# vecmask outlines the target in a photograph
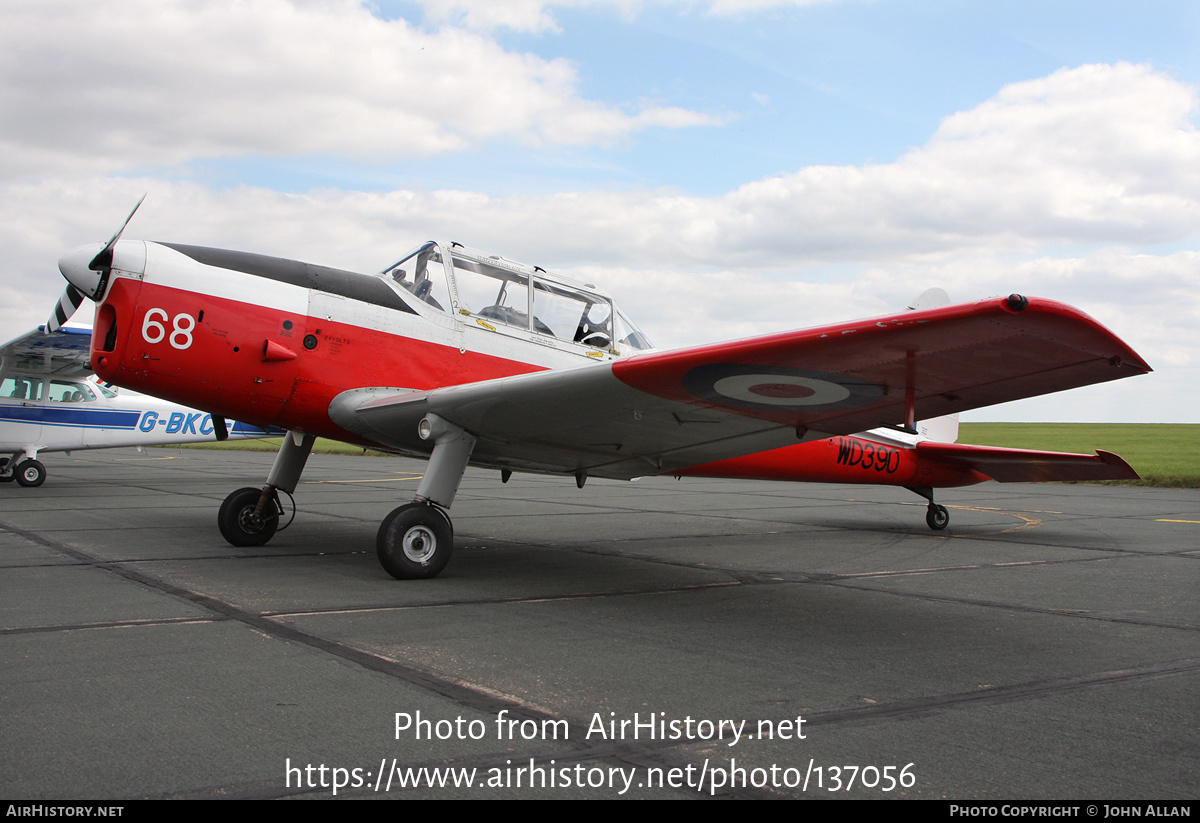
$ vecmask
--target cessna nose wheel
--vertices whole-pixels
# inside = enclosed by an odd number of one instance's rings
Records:
[[[44,465],[39,461],[31,459],[27,459],[19,464],[16,469],[16,480],[19,485],[27,487],[36,487],[41,485],[45,481],[46,473]]]

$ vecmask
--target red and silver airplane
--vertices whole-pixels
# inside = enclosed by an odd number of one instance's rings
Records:
[[[1113,454],[1080,455],[955,445],[957,412],[1145,373],[1151,369],[1131,348],[1087,315],[1059,302],[1013,295],[678,350],[656,351],[605,291],[543,270],[452,244],[425,243],[375,276],[242,252],[159,242],[120,240],[124,225],[108,243],[83,246],[63,255],[58,267],[70,283],[48,327],[62,322],[87,296],[96,302],[90,366],[106,381],[252,424],[289,430],[263,487],[232,491],[219,510],[219,530],[235,546],[266,544],[278,528],[280,491],[293,494],[317,435],[429,460],[414,499],[386,516],[377,535],[377,555],[387,572],[401,579],[436,577],[449,560],[454,532],[447,514],[467,466],[540,473],[575,479],[675,475],[900,485],[928,499],[927,523],[943,530],[950,518],[932,490],[984,482],[1124,478],[1138,475]]]

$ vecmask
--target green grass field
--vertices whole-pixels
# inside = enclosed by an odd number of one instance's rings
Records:
[[[959,443],[1068,452],[1091,453],[1098,449],[1114,452],[1128,461],[1143,477],[1143,481],[1120,481],[1140,485],[1200,488],[1200,424],[1081,424],[1059,423],[962,423],[960,431]],[[183,448],[214,448],[273,451],[279,447],[277,439],[192,444]],[[316,452],[339,454],[379,454],[335,441],[320,439],[314,448]]]
[[[279,448],[280,438],[255,439],[228,441],[224,443],[210,442],[191,443],[180,446],[168,445],[160,448],[209,449],[244,451],[263,451],[276,452]],[[389,456],[384,453],[365,449],[338,441],[318,438],[312,450],[317,453],[332,454]]]

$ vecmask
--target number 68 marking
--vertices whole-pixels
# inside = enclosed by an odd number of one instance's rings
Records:
[[[195,319],[185,312],[174,316],[172,330],[169,335],[165,326],[156,318],[160,317],[165,322],[168,318],[168,313],[162,308],[153,308],[146,312],[142,328],[142,336],[149,344],[156,344],[167,338],[171,346],[179,350],[187,349],[193,342],[192,333],[195,327]]]

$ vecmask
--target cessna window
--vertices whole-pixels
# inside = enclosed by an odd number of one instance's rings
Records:
[[[442,258],[436,243],[430,242],[425,244],[407,257],[385,270],[384,277],[388,278],[427,304],[443,311],[450,311],[451,301]]]
[[[47,399],[53,402],[62,402],[66,403],[79,402],[88,402],[96,400],[96,396],[86,384],[57,380],[51,380]]]
[[[40,401],[42,396],[42,382],[41,378],[15,376],[5,378],[0,386],[0,397],[17,400],[23,400]]]

